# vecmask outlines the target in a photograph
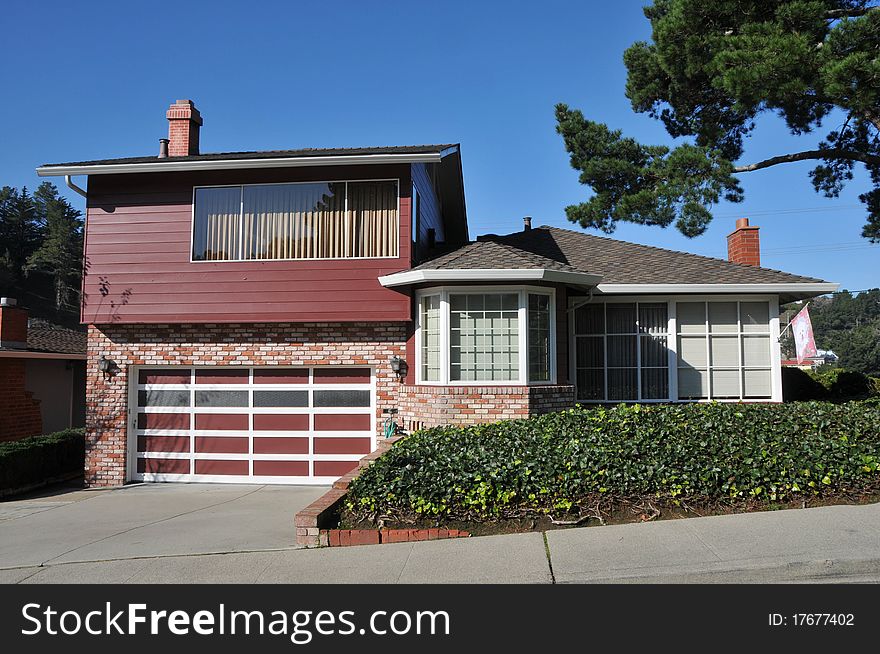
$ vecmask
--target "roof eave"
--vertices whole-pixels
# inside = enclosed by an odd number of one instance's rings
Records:
[[[834,292],[839,289],[839,284],[824,282],[791,282],[787,283],[739,283],[717,284],[600,284],[596,287],[600,293],[609,294],[631,294],[635,293],[650,294],[699,294],[722,293],[758,293],[804,295],[802,297],[810,297]]]
[[[543,268],[528,269],[438,269],[410,270],[379,277],[378,279],[381,285],[389,288],[427,283],[464,282],[538,282],[560,283],[573,286],[590,287],[596,286],[601,280],[601,276],[587,273],[563,271]]]
[[[444,157],[457,150],[457,148],[448,148],[440,152],[340,155],[261,158],[247,159],[230,159],[177,161],[157,158],[156,162],[136,163],[76,165],[47,165],[36,168],[37,174],[42,177],[52,176],[113,174],[215,170],[246,169],[373,164],[428,163],[441,161]]]

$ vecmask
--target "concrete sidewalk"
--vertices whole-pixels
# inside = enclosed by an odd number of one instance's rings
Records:
[[[662,521],[653,523],[557,530],[545,534],[533,533],[441,541],[312,550],[285,548],[256,551],[231,550],[221,554],[179,553],[160,556],[142,556],[112,548],[101,560],[70,562],[63,556],[41,566],[25,565],[0,568],[0,583],[106,582],[111,583],[226,582],[251,583],[439,583],[764,582],[880,582],[880,504],[861,506],[841,506]]]

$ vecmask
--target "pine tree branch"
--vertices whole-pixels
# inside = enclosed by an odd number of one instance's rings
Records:
[[[825,18],[829,20],[837,20],[843,18],[850,18],[863,16],[869,12],[874,10],[880,8],[876,6],[845,9],[839,9],[829,10],[825,12]]]
[[[880,165],[880,155],[876,155],[838,148],[828,148],[800,152],[773,157],[752,164],[734,167],[733,173],[740,173],[749,172],[766,168],[781,164],[809,160],[839,159],[862,162],[873,165]]]

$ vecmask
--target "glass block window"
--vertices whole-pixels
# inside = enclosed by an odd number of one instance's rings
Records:
[[[709,301],[705,302],[677,302],[678,342],[678,386],[680,399],[764,399],[772,396],[771,367],[771,345],[768,302]]]
[[[496,294],[449,294],[450,315],[450,381],[510,381],[519,379],[519,302],[517,293],[500,293]]]

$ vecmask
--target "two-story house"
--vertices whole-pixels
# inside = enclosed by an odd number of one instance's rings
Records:
[[[385,409],[396,409],[405,428],[521,417],[587,402],[781,401],[778,303],[834,291],[838,285],[759,267],[758,229],[743,219],[729,238],[729,261],[627,243],[558,228],[538,227],[469,242],[460,150],[457,144],[200,154],[201,116],[190,100],[181,100],[168,108],[169,138],[161,140],[158,156],[45,165],[37,173],[62,176],[87,197],[82,319],[88,326],[88,418],[86,479],[89,485],[117,485],[129,480],[288,483],[327,483],[348,471],[378,443]],[[88,175],[87,194],[71,178]]]

